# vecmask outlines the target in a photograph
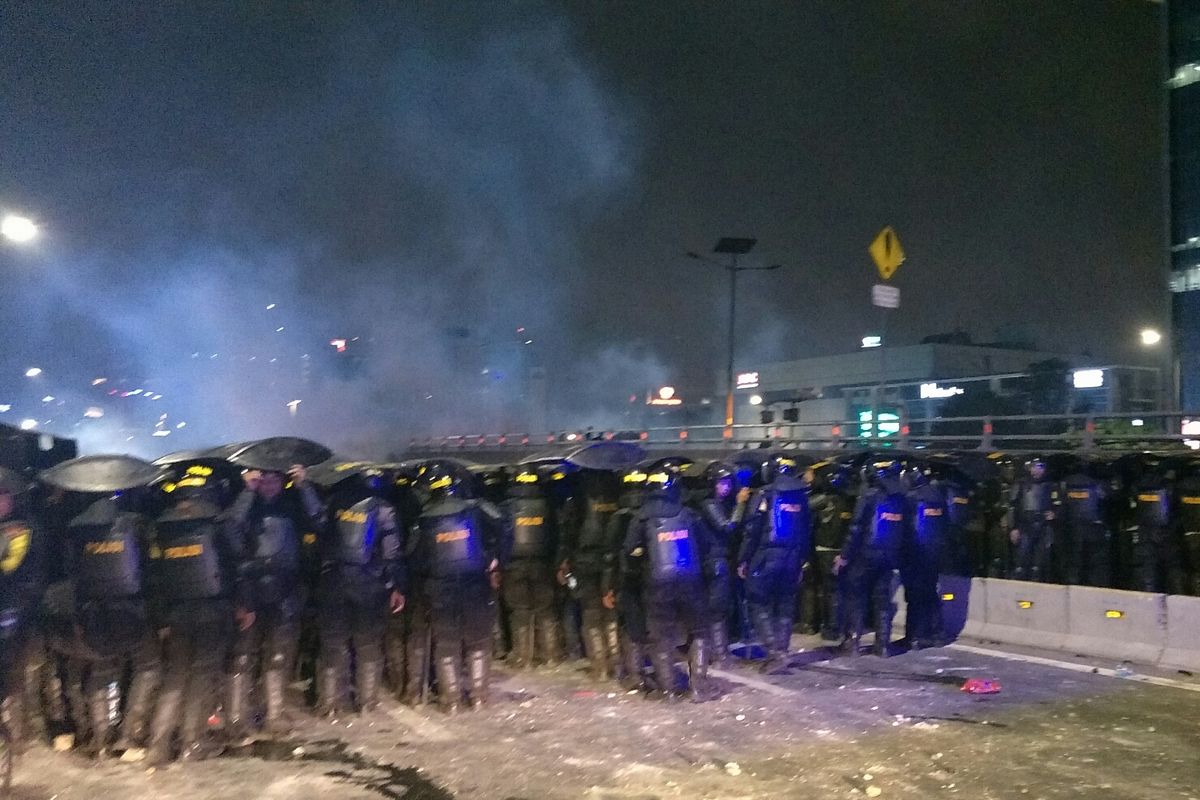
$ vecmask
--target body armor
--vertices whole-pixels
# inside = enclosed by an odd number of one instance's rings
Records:
[[[106,599],[139,595],[142,589],[142,564],[141,543],[138,537],[138,518],[136,514],[118,511],[115,500],[110,498],[96,502],[70,524],[77,551],[76,591],[80,599]]]
[[[510,501],[509,509],[512,516],[514,535],[512,556],[513,560],[527,560],[549,562],[553,560],[555,543],[553,539],[549,516],[549,503],[542,497],[533,498],[519,497]]]
[[[163,599],[170,601],[180,601],[208,599],[220,596],[224,589],[219,556],[217,549],[217,530],[215,521],[211,518],[203,519],[173,520],[164,517],[157,522],[159,550],[154,566]]]

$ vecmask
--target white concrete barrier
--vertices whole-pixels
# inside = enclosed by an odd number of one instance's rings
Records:
[[[1166,595],[1082,586],[1065,587],[1068,612],[1068,636],[1057,648],[1071,653],[1151,664],[1158,663],[1166,646],[1167,607]]]
[[[986,626],[987,616],[987,589],[989,580],[984,578],[971,578],[969,586],[969,594],[967,600],[967,610],[966,621],[959,635],[970,638],[981,638]]]
[[[1165,668],[1200,671],[1200,597],[1170,595],[1166,597],[1166,642],[1159,664]]]
[[[986,621],[978,637],[984,640],[1051,649],[1060,649],[1067,634],[1067,593],[1063,586],[1011,580],[988,579],[986,591]]]

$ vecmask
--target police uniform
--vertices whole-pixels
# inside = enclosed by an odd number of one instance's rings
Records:
[[[1171,517],[1172,497],[1168,479],[1156,469],[1142,476],[1134,485],[1131,499],[1135,524],[1133,535],[1136,589],[1147,592],[1179,593],[1183,587],[1183,563],[1172,536]]]
[[[90,753],[102,757],[108,749],[112,718],[110,706],[128,664],[132,664],[133,678],[125,697],[125,709],[116,750],[143,745],[147,733],[153,695],[159,679],[160,657],[157,640],[151,629],[145,589],[151,542],[150,525],[144,514],[129,510],[130,494],[98,499],[69,523],[68,533],[71,543],[75,617],[82,636],[82,650],[91,667],[84,690],[91,730]]]
[[[875,483],[864,491],[856,505],[848,539],[840,555],[846,576],[850,601],[850,627],[854,656],[858,653],[860,640],[867,624],[868,612],[873,608],[876,616],[874,653],[881,656],[888,655],[894,612],[894,574],[899,562],[908,527],[911,522],[908,499],[897,475],[888,471],[893,467],[882,467]]]
[[[298,644],[301,612],[305,604],[303,575],[302,538],[306,531],[322,529],[325,510],[311,485],[304,483],[268,501],[249,488],[240,494],[229,511],[226,525],[229,538],[239,550],[238,577],[239,604],[256,615],[252,626],[236,634],[233,649],[226,714],[227,727],[235,737],[244,734],[252,720],[248,701],[256,662],[260,664],[263,697],[266,707],[263,725],[270,732],[283,733],[291,726],[285,711],[285,688],[291,677]]]
[[[512,557],[504,573],[503,600],[509,611],[513,645],[511,663],[518,668],[533,666],[535,649],[542,664],[553,664],[559,661],[555,595],[555,559],[558,548],[557,519],[537,471],[530,469],[520,471],[515,475],[502,508],[513,529]]]
[[[577,488],[566,504],[562,520],[558,563],[574,578],[575,588],[571,591],[581,606],[584,644],[591,664],[593,678],[606,681],[613,673],[620,655],[618,622],[615,611],[604,606],[604,577],[612,571],[619,544],[608,539],[609,521],[619,508],[620,482],[614,473],[585,469],[579,474]]]
[[[332,534],[324,539],[318,606],[321,652],[318,673],[318,714],[331,715],[345,708],[345,691],[350,673],[351,649],[353,653],[355,694],[361,711],[369,711],[377,707],[383,668],[383,641],[393,592],[402,593],[401,555],[402,537],[395,507],[381,495],[384,477],[372,474],[351,480],[340,500],[331,510]]]
[[[643,505],[628,527],[620,555],[626,563],[640,559],[640,565],[625,568],[641,575],[652,662],[658,686],[663,692],[674,693],[674,647],[681,641],[688,641],[690,686],[694,699],[704,699],[709,655],[706,637],[709,627],[703,567],[711,552],[711,535],[699,515],[681,503],[678,484],[671,486],[666,473],[650,472],[650,481],[661,476],[666,484],[659,488],[651,487]]]
[[[428,610],[429,633],[432,639],[439,703],[448,711],[458,710],[465,689],[472,706],[485,704],[492,656],[491,640],[495,601],[490,579],[492,569],[505,565],[511,546],[511,534],[499,509],[489,502],[460,496],[458,479],[438,469],[428,469],[423,478],[430,495],[413,526],[404,557],[412,572],[411,590]],[[465,688],[462,682],[464,654],[469,682]]]
[[[1013,523],[1012,527],[1019,531],[1016,550],[1014,577],[1019,580],[1050,582],[1050,557],[1055,538],[1055,528],[1061,503],[1058,485],[1047,479],[1028,478],[1023,479],[1014,486],[1011,506]]]
[[[1067,553],[1064,576],[1066,583],[1074,585],[1108,586],[1110,581],[1110,557],[1111,539],[1105,517],[1108,495],[1104,482],[1082,471],[1077,471],[1068,476],[1063,482],[1061,493]]]
[[[751,620],[756,635],[766,652],[768,663],[786,654],[789,648],[804,563],[812,550],[812,525],[806,485],[800,477],[786,472],[776,472],[771,483],[751,498],[744,538],[738,558],[739,566],[745,566],[746,578],[745,588]]]
[[[1172,517],[1184,572],[1183,593],[1200,597],[1200,473],[1194,466],[1191,471],[1180,476],[1176,482],[1175,505]]]
[[[209,475],[185,475],[181,480],[163,484],[171,504],[156,518],[148,584],[158,612],[157,626],[168,630],[164,651],[163,680],[151,728],[149,763],[158,765],[170,759],[173,735],[179,734],[181,760],[206,757],[205,736],[209,717],[216,707],[224,662],[232,634],[232,601],[237,552],[226,539],[216,493],[203,491]]]
[[[844,596],[844,580],[834,573],[834,560],[844,546],[853,514],[854,498],[830,484],[822,492],[812,494],[811,507],[814,520],[814,549],[810,574],[806,579],[804,609],[812,629],[819,632],[825,640],[839,640],[844,637],[846,628]]]
[[[732,471],[723,468],[709,475],[709,485],[712,495],[699,502],[699,511],[712,537],[712,548],[706,563],[707,609],[709,620],[709,635],[713,662],[720,665],[728,655],[728,618],[734,599],[731,561],[735,542],[739,539],[748,503],[736,501],[737,488]],[[716,483],[727,480],[731,483],[728,494],[724,498],[716,496]]]
[[[914,649],[939,643],[943,632],[940,595],[938,589],[939,569],[947,536],[948,512],[944,494],[939,488],[928,483],[920,483],[909,490],[907,497],[909,505],[907,512],[912,520],[901,553],[901,578],[904,588],[907,607],[906,635]]]
[[[650,642],[644,595],[644,559],[618,559],[614,575],[606,579],[604,592],[613,591],[620,631],[623,666],[620,678],[622,685],[629,690],[643,688],[646,684],[643,674]],[[609,521],[609,540],[624,543],[630,524],[638,514],[645,500],[646,473],[635,467],[621,475],[623,490],[620,497],[620,508]]]
[[[45,660],[44,651],[34,623],[38,604],[45,586],[43,551],[44,535],[32,519],[20,513],[14,513],[0,520],[0,709],[9,720],[9,731],[15,745],[24,746],[42,734],[45,730],[35,729],[35,723],[42,720],[40,704],[41,678]]]

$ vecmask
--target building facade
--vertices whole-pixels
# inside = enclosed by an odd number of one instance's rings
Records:
[[[1171,275],[1173,331],[1173,348],[1180,406],[1185,409],[1200,409],[1200,0],[1170,0],[1167,4],[1170,76],[1168,80],[1169,104]]]

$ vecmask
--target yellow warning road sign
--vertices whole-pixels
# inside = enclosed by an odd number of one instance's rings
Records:
[[[875,263],[882,279],[888,281],[905,259],[905,255],[895,231],[891,226],[886,226],[878,235],[869,247],[869,252]]]

